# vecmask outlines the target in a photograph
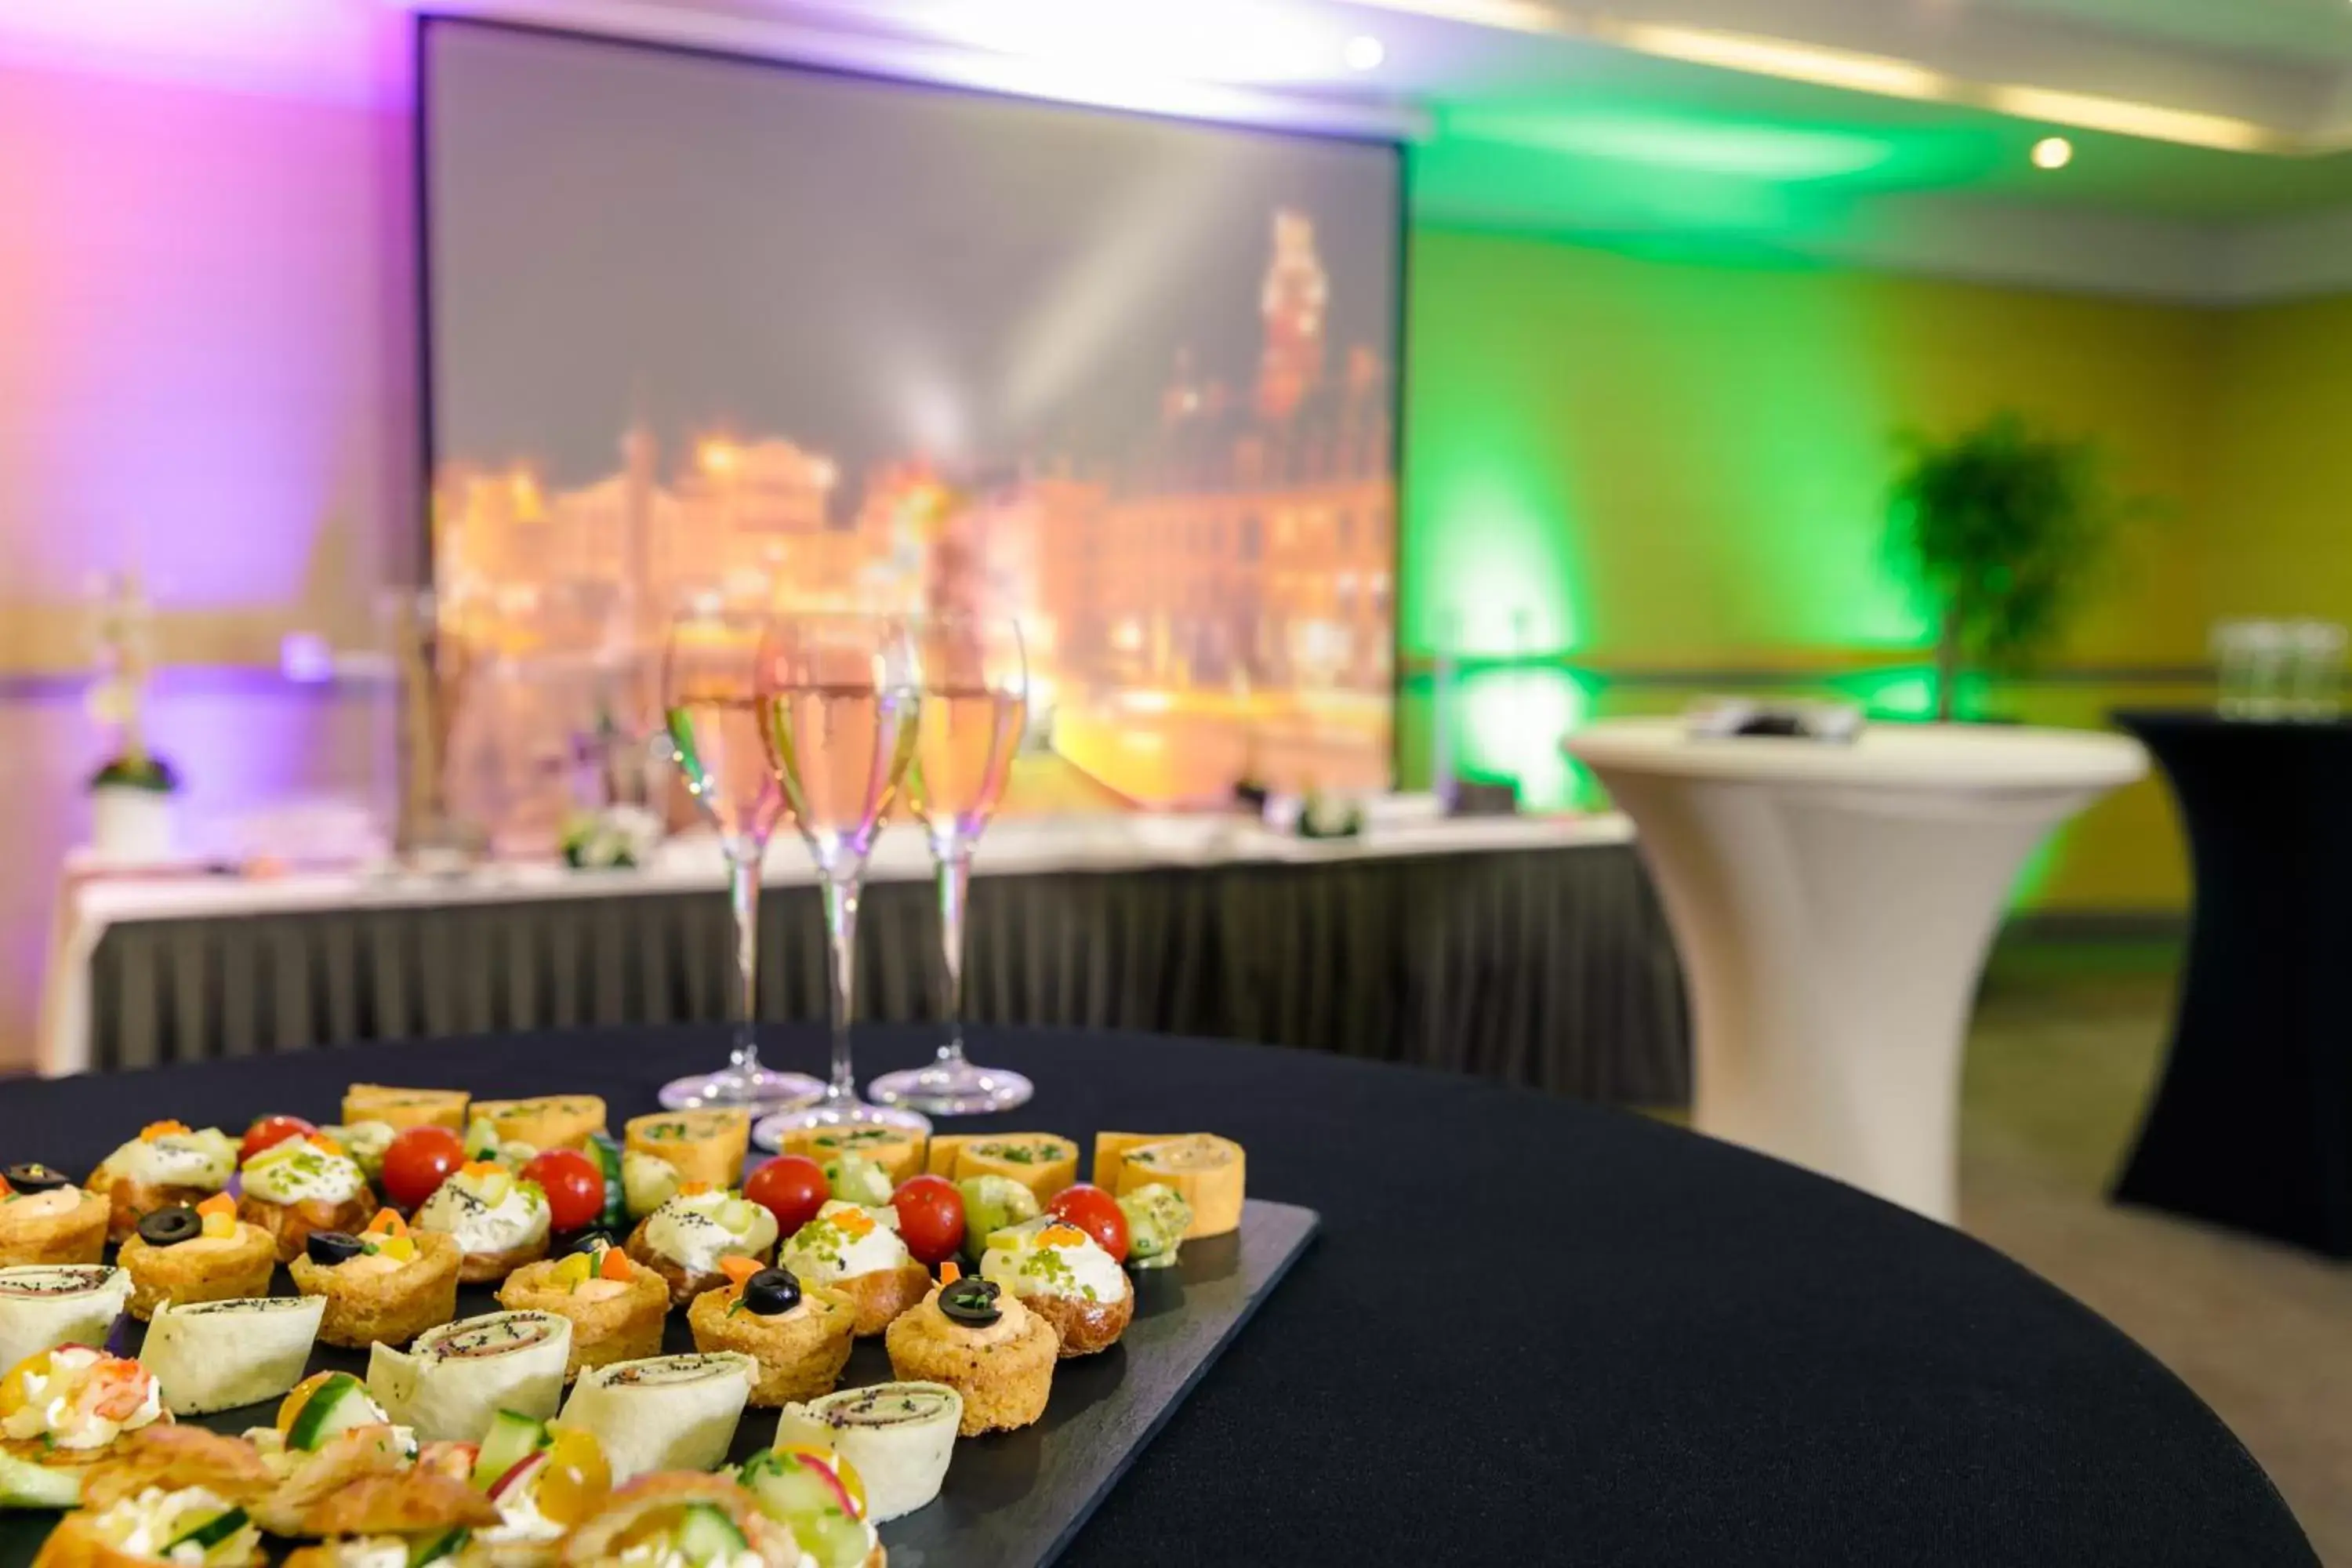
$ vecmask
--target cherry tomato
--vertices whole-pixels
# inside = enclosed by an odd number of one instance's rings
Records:
[[[239,1163],[249,1160],[257,1153],[289,1138],[311,1136],[319,1131],[315,1125],[301,1118],[285,1115],[271,1115],[258,1119],[251,1124],[244,1137],[239,1152]]]
[[[584,1227],[603,1216],[605,1185],[602,1171],[594,1160],[575,1149],[554,1149],[540,1153],[524,1166],[522,1179],[540,1184],[549,1201],[551,1224],[555,1230],[568,1232]]]
[[[898,1218],[900,1237],[916,1260],[932,1266],[955,1255],[962,1245],[967,1225],[962,1197],[954,1184],[940,1174],[924,1174],[910,1178],[895,1191],[892,1201]]]
[[[822,1167],[805,1155],[785,1154],[768,1161],[753,1171],[744,1184],[742,1195],[772,1210],[782,1236],[789,1237],[815,1216],[830,1193]]]
[[[1129,1230],[1125,1215],[1110,1194],[1096,1185],[1081,1183],[1065,1189],[1045,1205],[1048,1214],[1086,1232],[1117,1261],[1124,1263],[1129,1248]]]
[[[416,1126],[398,1131],[387,1147],[382,1167],[382,1184],[386,1194],[395,1203],[410,1209],[423,1203],[467,1159],[461,1141],[456,1132],[440,1126]]]

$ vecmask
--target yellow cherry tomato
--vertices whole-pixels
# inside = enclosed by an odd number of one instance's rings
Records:
[[[551,1521],[570,1527],[599,1510],[613,1487],[608,1459],[593,1432],[558,1422],[550,1424],[551,1442],[541,1477],[537,1482],[537,1508]]]
[[[0,1419],[16,1413],[29,1403],[29,1383],[36,1378],[45,1378],[48,1375],[52,1363],[50,1351],[41,1351],[22,1360],[0,1378]]]
[[[281,1436],[289,1433],[305,1405],[320,1386],[337,1374],[331,1371],[314,1373],[297,1384],[281,1403],[275,1422],[276,1428]]]

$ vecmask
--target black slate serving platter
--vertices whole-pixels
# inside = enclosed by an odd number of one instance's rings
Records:
[[[1052,1562],[1312,1239],[1319,1221],[1312,1209],[1250,1199],[1237,1233],[1184,1244],[1177,1268],[1136,1274],[1137,1313],[1119,1343],[1102,1354],[1058,1363],[1047,1413],[1031,1428],[958,1441],[941,1497],[924,1510],[880,1527],[892,1568],[1025,1568]],[[31,1563],[58,1515],[38,1510],[0,1513],[0,1568]],[[859,1342],[844,1373],[845,1388],[887,1381],[892,1372],[879,1339]],[[752,1409],[740,1426],[730,1458],[739,1461],[772,1444],[776,1413]],[[198,1418],[201,1425],[233,1434],[273,1421],[276,1405],[266,1404]],[[318,1346],[310,1368],[366,1373],[366,1352]],[[458,1294],[461,1318],[500,1310],[490,1289],[467,1287]],[[671,1313],[664,1349],[693,1351],[683,1311]],[[144,1327],[125,1318],[111,1348],[135,1355]],[[293,1293],[281,1269],[276,1293]]]

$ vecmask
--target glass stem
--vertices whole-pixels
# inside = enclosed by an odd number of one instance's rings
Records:
[[[855,986],[856,923],[860,891],[856,869],[845,876],[827,871],[824,878],[824,902],[831,959],[831,1070],[827,1099],[837,1102],[856,1100],[850,1033]]]
[[[738,1071],[748,1071],[759,1067],[755,1031],[758,953],[758,911],[761,856],[760,847],[754,847],[747,856],[739,845],[730,850],[730,893],[737,941],[738,994],[735,999],[734,1041],[730,1065]]]
[[[947,835],[933,842],[937,863],[937,890],[940,912],[949,1034],[937,1057],[941,1064],[961,1065],[965,1059],[962,1033],[964,1017],[963,964],[965,949],[964,921],[971,858],[971,847],[958,836]]]

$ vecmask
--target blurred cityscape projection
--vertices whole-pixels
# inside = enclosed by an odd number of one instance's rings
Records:
[[[445,463],[435,482],[435,563],[444,627],[476,650],[536,669],[515,695],[541,712],[502,711],[497,729],[577,723],[601,671],[650,677],[669,611],[686,593],[718,585],[791,609],[912,613],[950,608],[1019,618],[1033,677],[1030,741],[1009,791],[1006,811],[1033,814],[1193,804],[1220,799],[1244,774],[1279,789],[1379,789],[1390,773],[1395,496],[1391,368],[1374,346],[1327,342],[1332,289],[1309,215],[1286,206],[1270,215],[1256,364],[1209,367],[1180,350],[1156,407],[1138,407],[1126,457],[1012,453],[951,467],[916,453],[883,459],[852,488],[833,458],[785,431],[714,432],[667,452],[642,419],[618,435],[618,468],[578,488],[551,488],[538,463]]]

